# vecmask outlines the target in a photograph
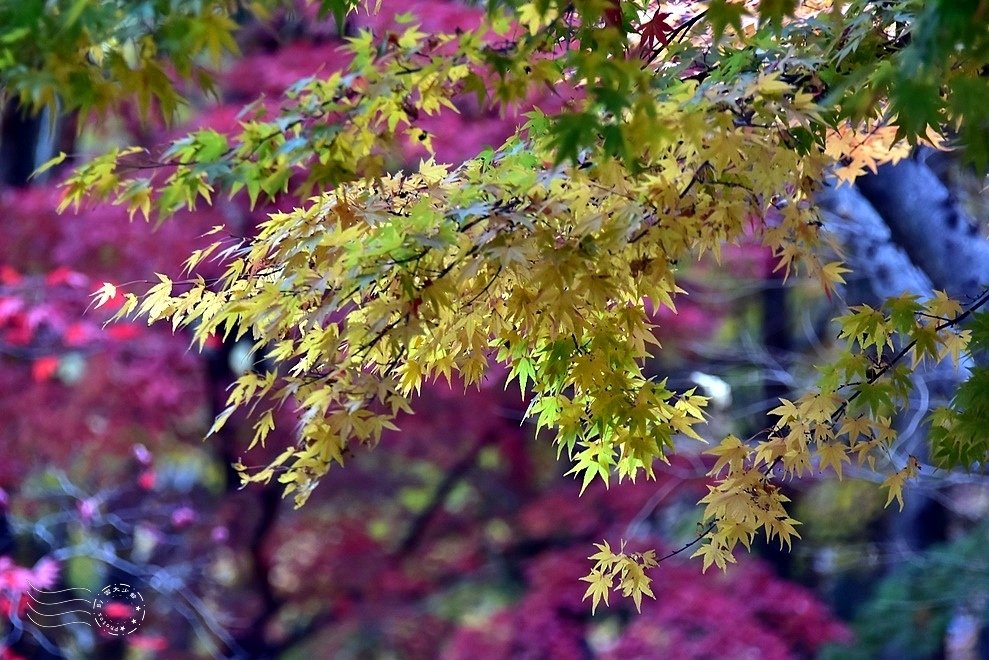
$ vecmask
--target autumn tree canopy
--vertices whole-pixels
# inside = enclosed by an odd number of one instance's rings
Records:
[[[469,28],[434,32],[412,10],[387,29],[353,29],[352,19],[375,12],[374,3],[319,2],[347,37],[344,68],[300,79],[284,95],[251,102],[227,131],[196,130],[156,149],[117,148],[77,166],[65,181],[63,208],[107,199],[148,220],[167,223],[178,212],[241,197],[274,209],[254,234],[240,235],[221,223],[212,229],[209,246],[188,256],[184,280],[164,276],[144,289],[108,283],[94,294],[98,305],[117,305],[116,315],[189,328],[201,346],[217,335],[250,339],[256,367],[240,376],[212,432],[240,408],[253,411],[255,443],[263,444],[285,410],[295,418],[297,442],[261,468],[237,464],[244,483],[278,481],[301,507],[334,465],[375,444],[401,411],[414,410],[422,382],[440,377],[477,386],[494,365],[505,365],[528,399],[528,413],[582,484],[648,477],[687,441],[708,441],[714,458],[700,533],[689,550],[722,569],[758,535],[788,547],[799,534],[780,484],[826,469],[838,476],[851,461],[885,470],[887,503],[899,501],[920,463],[888,460],[898,437],[891,420],[911,396],[911,373],[920,363],[949,360],[967,375],[952,403],[931,413],[931,460],[944,469],[984,464],[988,450],[987,370],[972,359],[989,343],[988,291],[971,290],[966,297],[897,295],[878,307],[856,305],[835,319],[840,342],[822,363],[817,387],[774,408],[762,431],[750,437],[703,437],[706,397],[645,373],[644,361],[661,349],[654,333],[654,310],[677,307],[683,264],[751,239],[772,248],[776,268],[788,277],[810,277],[829,296],[845,281],[841,250],[824,231],[814,197],[828,182],[850,183],[867,170],[906,157],[913,145],[958,149],[981,171],[989,164],[986,2],[957,2],[653,2],[634,0],[491,2]],[[235,52],[234,30],[280,3],[146,2],[17,3],[0,9],[0,78],[29,109],[100,114],[134,101],[145,117],[175,118],[191,95],[212,89],[206,60]],[[639,605],[662,558],[609,538],[596,546],[585,595],[596,605],[616,589]],[[447,114],[491,107],[522,114],[514,136],[459,163],[445,164],[432,157]],[[199,268],[217,262],[222,274],[206,278]],[[410,155],[420,156],[417,169],[398,167]]]

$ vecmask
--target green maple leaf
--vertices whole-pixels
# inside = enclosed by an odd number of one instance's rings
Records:
[[[596,141],[600,126],[598,116],[589,112],[563,114],[550,128],[550,141],[555,153],[556,165],[566,162],[577,162],[578,153],[581,148],[591,145]]]
[[[706,19],[711,25],[716,43],[723,34],[726,27],[731,26],[737,33],[742,34],[741,18],[749,13],[742,2],[732,2],[728,0],[711,0],[708,6]]]
[[[768,23],[777,27],[782,26],[782,21],[785,16],[792,15],[795,9],[797,4],[796,0],[762,0],[759,4],[759,11],[760,23]]]

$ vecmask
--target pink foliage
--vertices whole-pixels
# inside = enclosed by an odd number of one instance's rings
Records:
[[[16,612],[18,616],[23,616],[29,598],[28,594],[31,589],[50,589],[55,585],[59,574],[59,564],[50,558],[42,558],[32,568],[28,568],[16,565],[10,557],[0,555],[0,615],[9,616]]]
[[[371,29],[379,36],[386,31],[400,32],[408,27],[409,23],[401,24],[395,20],[397,15],[408,14],[413,17],[412,25],[419,25],[422,31],[428,33],[453,33],[459,30],[471,30],[477,28],[485,14],[482,7],[469,7],[462,3],[445,0],[383,0],[379,11],[373,12],[359,11],[354,18],[355,27]]]
[[[10,557],[0,556],[0,590],[8,593],[23,592],[31,588],[47,589],[53,586],[58,578],[59,572],[58,563],[49,558],[42,558],[31,568],[17,566]]]
[[[124,322],[102,329],[108,312],[91,309],[91,293],[104,279],[120,283],[154,279],[154,272],[174,272],[187,253],[197,245],[197,227],[209,227],[210,213],[177,220],[154,234],[144,222],[129,222],[124,211],[116,207],[101,206],[72,217],[55,214],[59,193],[49,187],[0,192],[0,212],[5,240],[0,246],[0,262],[6,275],[0,287],[0,413],[9,422],[0,427],[5,459],[0,465],[0,484],[15,485],[26,467],[63,464],[66,460],[97,451],[123,452],[133,444],[138,429],[165,429],[180,419],[198,418],[192,429],[205,422],[202,413],[203,385],[200,362],[188,349],[188,341],[165,328],[148,328]]]
[[[587,572],[587,561],[576,549],[539,559],[529,566],[529,588],[519,602],[486,618],[482,624],[465,625],[457,630],[446,647],[443,658],[485,660],[506,657],[581,657],[593,643],[599,657],[610,659],[673,657],[691,659],[726,657],[759,660],[787,660],[797,651],[811,655],[825,643],[847,639],[848,632],[804,589],[775,577],[765,566],[756,561],[745,561],[726,576],[720,573],[699,574],[696,564],[675,561],[664,564],[653,587],[657,599],[643,601],[642,614],[634,615],[614,638],[592,637],[593,627],[615,612],[628,608],[628,603],[620,603],[591,617],[589,602],[581,600],[582,590],[578,578]]]
[[[351,58],[338,41],[328,43],[296,42],[286,44],[273,53],[254,53],[238,60],[224,75],[224,87],[228,95],[250,101],[259,95],[278,97],[290,86],[302,78],[314,75],[326,75],[348,67]]]

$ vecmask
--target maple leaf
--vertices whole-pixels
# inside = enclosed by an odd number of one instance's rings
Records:
[[[717,461],[708,474],[713,476],[719,474],[724,467],[728,466],[729,475],[740,470],[744,461],[748,456],[750,452],[749,448],[742,443],[740,439],[733,435],[728,435],[718,446],[704,452],[718,457]]]
[[[943,359],[950,356],[952,364],[957,368],[959,364],[961,353],[966,350],[971,340],[971,330],[963,330],[958,332],[947,332],[945,336],[941,339],[943,346],[939,355],[939,359]]]
[[[881,487],[888,489],[888,496],[884,506],[888,506],[895,498],[899,505],[899,510],[902,511],[904,506],[903,490],[907,480],[916,476],[919,472],[920,467],[917,459],[912,455],[908,457],[907,465],[902,469],[891,475],[882,483]]]
[[[963,312],[962,307],[958,301],[949,297],[945,291],[941,290],[934,291],[934,297],[927,301],[924,306],[930,314],[941,319],[949,320],[953,319]]]
[[[102,286],[90,296],[95,298],[95,307],[97,308],[101,307],[111,300],[115,298],[117,294],[117,290],[115,286],[108,282],[104,282]]]
[[[900,470],[887,478],[880,486],[888,490],[888,496],[884,506],[889,506],[892,501],[896,499],[899,505],[901,512],[904,506],[903,491],[906,479],[906,474],[905,470]]]
[[[800,412],[796,405],[791,401],[784,398],[780,398],[781,405],[769,411],[769,415],[780,417],[774,428],[780,429],[788,424],[792,420],[799,418]]]
[[[854,446],[859,436],[869,437],[873,426],[872,420],[865,416],[847,417],[839,430],[838,436],[848,434],[847,443]]]
[[[636,607],[637,611],[641,611],[641,601],[643,594],[653,598],[655,598],[650,586],[651,580],[645,573],[642,567],[632,559],[628,559],[623,569],[623,574],[620,586],[625,597],[631,596]]]
[[[668,44],[673,27],[666,21],[671,15],[658,9],[652,18],[641,26],[639,33],[640,39],[636,54],[638,58],[648,61],[654,58],[654,52],[658,50],[657,45],[664,47]]]
[[[825,444],[817,450],[820,461],[820,468],[823,472],[829,466],[833,468],[838,478],[842,479],[842,462],[851,462],[848,452],[848,448],[845,445],[835,442]]]
[[[749,14],[744,2],[732,2],[728,0],[712,0],[708,3],[707,18],[712,25],[714,40],[718,41],[723,34],[726,27],[731,26],[739,34],[742,30],[742,17]]]
[[[593,555],[589,556],[588,559],[595,561],[599,566],[604,567],[610,566],[617,559],[608,542],[605,540],[600,544],[595,543],[594,545],[599,551]]]
[[[607,26],[616,28],[623,31],[623,14],[621,4],[621,0],[609,0],[606,5],[603,11],[604,21]]]
[[[410,396],[428,375],[479,382],[486,371],[485,349],[506,343],[521,348],[497,357],[534,397],[528,412],[574,455],[583,489],[617,469],[619,479],[664,458],[675,431],[698,438],[691,425],[702,419],[700,397],[637,396],[653,336],[643,322],[642,300],[673,307],[674,274],[665,266],[707,251],[715,255],[750,229],[761,230],[782,271],[809,270],[829,297],[847,271],[839,264],[818,261],[819,223],[808,204],[829,163],[839,162],[838,177],[847,181],[909,154],[911,131],[941,119],[953,104],[943,96],[980,97],[947,65],[945,81],[918,79],[891,91],[898,64],[882,49],[837,59],[866,94],[832,99],[849,121],[832,126],[813,108],[821,78],[834,63],[801,55],[831,52],[832,40],[855,42],[854,17],[839,37],[823,18],[807,23],[830,2],[712,0],[704,4],[716,38],[731,24],[738,39],[721,50],[702,29],[690,34],[691,65],[649,68],[609,50],[624,39],[635,6],[619,0],[578,4],[579,21],[561,4],[522,0],[515,14],[524,34],[504,53],[481,45],[489,28],[508,35],[508,17],[475,31],[433,36],[428,25],[388,33],[380,45],[369,30],[347,41],[352,65],[345,71],[298,81],[273,121],[249,120],[220,133],[211,127],[176,140],[162,153],[168,177],[133,177],[120,156],[148,153],[140,148],[101,155],[68,177],[66,204],[94,196],[147,214],[153,199],[161,218],[210,201],[221,180],[250,200],[281,206],[286,191],[301,199],[313,190],[329,190],[301,208],[271,214],[256,233],[217,255],[227,272],[214,283],[162,281],[141,298],[125,296],[120,310],[194,329],[197,339],[251,333],[302,414],[299,444],[249,481],[277,480],[307,494],[332,460],[340,463],[350,441],[373,444]],[[722,566],[760,528],[788,544],[796,534],[781,494],[753,464],[780,465],[791,476],[811,471],[815,444],[821,465],[840,472],[852,452],[871,462],[894,437],[886,422],[846,422],[849,448],[836,444],[832,416],[853,406],[891,415],[907,397],[901,368],[881,362],[884,350],[904,334],[916,342],[915,356],[961,357],[964,335],[915,318],[923,310],[949,320],[962,309],[940,293],[924,308],[907,299],[894,304],[890,319],[872,308],[855,310],[842,321],[842,336],[852,340],[819,393],[775,408],[780,420],[754,452],[732,435],[715,449],[715,473],[729,474],[704,500],[719,529],[704,561]],[[450,99],[466,87],[510,105],[534,91],[573,84],[589,93],[553,116],[538,113],[503,146],[471,160],[474,143],[464,131],[415,124],[442,109],[458,110]],[[599,574],[588,590],[596,605],[617,577],[637,605],[649,588],[645,555],[616,555],[605,543],[593,557]],[[418,172],[394,176],[390,144],[404,137],[411,143],[464,142],[460,167],[421,163]],[[649,60],[702,14],[674,28],[687,2],[658,7],[638,28],[638,56]],[[242,378],[212,430],[217,431],[233,408],[254,405],[273,388]],[[235,23],[219,11],[206,50],[217,58]],[[884,10],[877,10],[869,43],[891,36]],[[581,47],[546,50],[544,37],[559,39],[564,28]],[[760,8],[759,34],[741,28],[747,5]],[[269,410],[255,424],[255,443],[273,430],[276,418]],[[98,307],[118,298],[115,286],[106,283],[93,297]],[[323,0],[333,14],[350,11],[352,0]],[[205,261],[216,245],[190,255],[187,269]],[[979,106],[970,101],[950,118],[977,116]],[[800,76],[784,75],[786,60],[802,61]],[[548,344],[568,345],[551,360],[540,352]],[[494,63],[498,75],[482,79],[480,62]],[[698,95],[700,74],[716,84]],[[88,57],[101,61],[102,48],[89,48]],[[368,392],[379,396],[374,408],[365,405]],[[141,64],[139,54],[129,54],[128,66]]]
[[[735,563],[736,561],[731,552],[724,548],[711,543],[705,543],[696,551],[690,557],[703,557],[702,572],[705,572],[712,564],[724,571],[727,567],[727,563]]]
[[[595,612],[597,607],[602,599],[607,606],[610,592],[613,587],[614,579],[614,575],[609,572],[604,572],[595,569],[588,575],[579,579],[590,584],[583,596],[582,600],[586,600],[588,597],[592,597],[592,616]]]

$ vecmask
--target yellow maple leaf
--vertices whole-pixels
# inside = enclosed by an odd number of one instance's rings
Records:
[[[833,468],[839,480],[842,479],[842,462],[851,462],[848,452],[847,446],[836,442],[826,444],[818,449],[819,464],[822,471],[829,466]]]
[[[946,292],[942,290],[934,291],[934,297],[925,303],[925,307],[930,314],[941,319],[949,320],[953,319],[962,313],[963,309],[961,304],[956,300],[950,298]]]
[[[729,475],[739,471],[750,452],[749,447],[742,443],[740,439],[733,435],[727,435],[719,445],[705,452],[718,457],[715,464],[707,474],[714,476],[718,475],[725,466],[727,466]]]
[[[947,332],[945,336],[941,339],[943,346],[938,357],[943,360],[945,357],[950,356],[952,364],[957,368],[960,360],[960,355],[967,347],[971,339],[971,330],[964,330],[957,332]]]
[[[102,286],[90,296],[95,298],[95,307],[98,308],[103,306],[110,300],[116,297],[117,291],[116,287],[112,284],[108,282],[104,282]]]
[[[588,597],[592,597],[592,616],[595,612],[597,607],[601,600],[608,606],[609,595],[613,585],[614,576],[611,572],[606,573],[598,570],[593,570],[586,576],[579,579],[582,581],[589,582],[589,586],[583,596],[582,600],[586,600]]]

